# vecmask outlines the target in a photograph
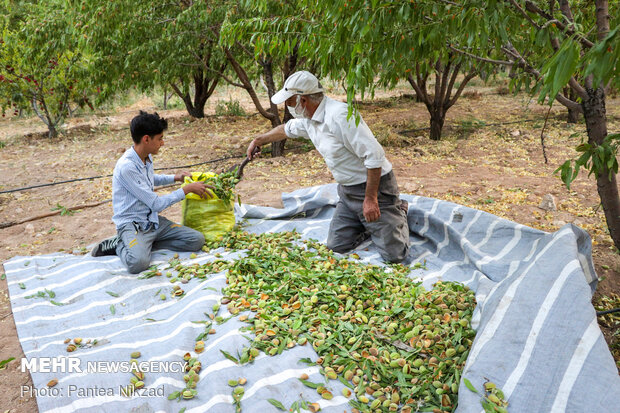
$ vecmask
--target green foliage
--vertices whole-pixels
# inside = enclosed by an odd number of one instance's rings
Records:
[[[586,57],[588,64],[586,71],[586,75],[593,74],[596,85],[600,82],[607,85],[611,82],[616,87],[620,86],[620,27],[616,26],[608,35],[604,40],[595,45],[590,51]]]
[[[232,116],[245,116],[246,114],[244,108],[240,105],[239,101],[231,98],[230,100],[226,101],[219,101],[216,106],[215,110],[215,114],[219,116],[225,115]]]
[[[231,39],[238,39],[241,33],[251,34],[250,42],[257,57],[265,54],[283,56],[295,52],[302,56],[309,56],[318,62],[309,68],[320,78],[328,76],[334,79],[340,79],[346,86],[350,115],[355,111],[354,101],[357,94],[373,96],[377,86],[392,88],[400,81],[409,77],[426,91],[426,80],[431,74],[436,75],[436,82],[443,82],[446,88],[429,99],[425,92],[428,110],[442,113],[438,116],[443,120],[446,111],[455,101],[450,101],[452,88],[458,73],[474,71],[470,58],[455,53],[448,48],[466,10],[455,3],[398,1],[384,2],[361,0],[339,0],[327,2],[311,2],[304,0],[278,6],[279,2],[263,0],[252,2],[256,14],[227,21],[222,30],[223,41],[231,45]]]
[[[609,178],[618,173],[618,163],[617,159],[618,147],[620,143],[620,134],[610,134],[604,139],[603,143],[599,145],[587,143],[581,144],[575,149],[582,154],[577,158],[565,161],[562,165],[555,170],[554,173],[560,172],[561,178],[569,190],[571,184],[576,178],[581,168],[589,171],[588,177],[593,174],[598,178],[601,174],[607,172]]]
[[[279,90],[287,77],[297,70],[311,70],[320,76],[315,67],[318,56],[315,48],[302,39],[307,33],[308,23],[315,12],[314,8],[306,8],[304,0],[284,2],[273,0],[265,0],[259,1],[243,0],[230,7],[221,31],[220,44],[226,49],[227,57],[237,76],[239,82],[227,81],[235,86],[244,88],[248,92],[260,114],[271,121],[273,127],[282,123],[276,106],[269,101],[266,109],[261,103],[252,81],[259,78],[267,90],[267,95],[269,99]]]
[[[13,111],[16,116],[20,110],[32,110],[48,127],[50,136],[55,136],[58,127],[73,109],[72,105],[82,107],[87,105],[92,108],[91,99],[96,93],[96,88],[92,83],[90,74],[93,70],[90,59],[78,48],[76,36],[72,31],[73,19],[65,8],[65,2],[58,0],[37,3],[15,2],[4,2],[0,7],[0,11],[9,15],[2,21],[0,45],[0,108],[4,117],[8,109]],[[25,10],[27,4],[27,14]]]
[[[76,212],[73,210],[67,209],[67,208],[58,203],[57,203],[56,207],[55,207],[50,210],[55,211],[60,211],[60,215],[63,216],[68,215],[70,216],[74,214]]]
[[[76,23],[83,34],[83,43],[93,51],[99,69],[93,74],[105,87],[101,98],[112,96],[119,90],[135,87],[142,91],[150,91],[153,87],[169,85],[184,102],[190,114],[199,117],[204,116],[204,105],[213,92],[226,65],[223,53],[218,45],[220,26],[227,8],[226,1],[205,2],[201,1],[191,2],[180,0],[170,2],[161,0],[155,1],[120,0],[111,2],[82,1],[80,16],[86,24]]]
[[[467,22],[461,27],[457,44],[467,51],[479,56],[515,62],[515,71],[511,73],[511,86],[516,90],[522,89],[538,95],[541,102],[548,98],[550,105],[572,77],[581,83],[586,75],[595,75],[593,85],[606,84],[610,81],[618,83],[620,49],[617,25],[619,19],[617,2],[609,2],[610,32],[603,41],[598,41],[596,10],[594,2],[567,1],[565,6],[570,8],[570,19],[560,6],[560,2],[533,1],[529,2],[513,2],[505,0],[461,0],[461,5],[469,10]],[[479,46],[486,42],[492,46],[490,55]]]

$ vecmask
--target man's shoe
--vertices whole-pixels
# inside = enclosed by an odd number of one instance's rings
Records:
[[[116,248],[120,239],[116,236],[105,240],[96,245],[91,252],[91,256],[96,257],[103,256],[116,255]]]

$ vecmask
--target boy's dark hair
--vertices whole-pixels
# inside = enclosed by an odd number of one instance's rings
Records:
[[[168,123],[166,119],[160,117],[158,113],[150,114],[141,110],[139,114],[132,119],[130,126],[131,135],[133,140],[136,144],[139,144],[143,136],[148,135],[151,137],[161,133],[167,129]]]

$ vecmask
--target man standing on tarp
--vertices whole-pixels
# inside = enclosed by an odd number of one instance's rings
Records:
[[[314,75],[306,71],[300,71],[291,75],[286,81],[283,88],[270,99],[275,104],[285,103],[295,118],[255,138],[248,147],[247,154],[251,160],[256,149],[265,144],[289,138],[303,137],[310,139],[325,161],[338,184],[339,201],[331,222],[327,242],[328,248],[339,253],[350,251],[370,236],[386,262],[402,262],[407,257],[409,250],[409,230],[407,222],[407,203],[399,199],[399,192],[391,163],[386,159],[384,151],[365,122],[361,118],[357,126],[354,118],[348,119],[348,109],[346,104],[332,99],[324,95],[322,86]]]
[[[167,127],[167,121],[158,115],[140,111],[139,115],[133,118],[130,125],[131,136],[134,143],[117,162],[113,174],[113,194],[112,198],[114,214],[112,218],[117,227],[117,235],[96,245],[91,252],[91,256],[118,255],[131,273],[138,273],[149,268],[152,248],[169,249],[175,251],[199,251],[206,240],[201,232],[172,222],[158,213],[175,203],[183,200],[188,193],[194,193],[201,197],[214,195],[209,190],[214,188],[201,182],[193,182],[166,195],[157,195],[154,191],[154,187],[183,181],[190,174],[186,172],[173,175],[160,175],[154,173],[152,154],[156,155],[164,144],[163,134]]]

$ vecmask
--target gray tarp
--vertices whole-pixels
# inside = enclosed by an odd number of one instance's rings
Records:
[[[16,257],[4,263],[19,338],[29,363],[48,357],[68,356],[80,362],[81,372],[32,372],[40,412],[99,412],[138,411],[176,412],[186,406],[186,412],[234,412],[228,379],[248,378],[242,406],[245,412],[276,411],[266,400],[272,397],[288,407],[302,396],[306,401],[319,402],[325,412],[351,411],[343,395],[326,402],[296,379],[304,372],[315,382],[321,379],[317,368],[298,363],[301,357],[317,358],[310,346],[296,347],[274,358],[261,355],[253,364],[239,366],[224,357],[220,349],[233,355],[248,342],[238,330],[243,325],[235,318],[215,327],[218,333],[208,336],[205,352],[199,355],[203,368],[197,398],[179,403],[165,399],[168,394],[185,386],[180,372],[146,372],[146,397],[124,398],[118,388],[129,383],[130,372],[106,373],[96,362],[128,361],[132,351],[142,351],[141,361],[179,362],[185,352],[192,351],[196,336],[205,329],[199,322],[219,297],[226,281],[223,273],[213,275],[201,283],[196,280],[184,285],[185,297],[160,301],[158,291],[169,293],[171,285],[165,276],[141,280],[127,272],[117,257],[93,257],[56,254],[32,257]],[[413,256],[426,263],[427,270],[413,270],[410,277],[420,279],[429,289],[436,280],[461,281],[476,291],[477,307],[473,318],[477,334],[463,374],[480,390],[486,377],[504,390],[512,412],[620,412],[620,377],[598,326],[590,298],[597,279],[592,263],[589,236],[578,227],[567,225],[555,233],[547,233],[452,203],[427,198],[403,195],[410,202],[409,215]],[[286,231],[295,228],[305,237],[325,241],[337,196],[333,184],[283,194],[284,209],[248,206],[237,207],[237,216],[247,218],[252,232]],[[480,396],[460,385],[458,412],[481,412]],[[66,353],[65,338],[98,339],[98,345]],[[378,263],[380,258],[368,240],[357,251],[363,260]],[[164,269],[173,252],[157,251],[153,260]],[[201,253],[193,260],[184,252],[184,263],[212,261],[214,255]],[[49,298],[25,298],[45,289],[55,292],[55,306]],[[344,385],[332,380],[328,385],[337,396]],[[60,383],[51,390],[43,391],[51,378],[58,378]],[[238,254],[220,251],[224,257],[233,258]],[[168,364],[159,368],[177,369],[176,365]]]

